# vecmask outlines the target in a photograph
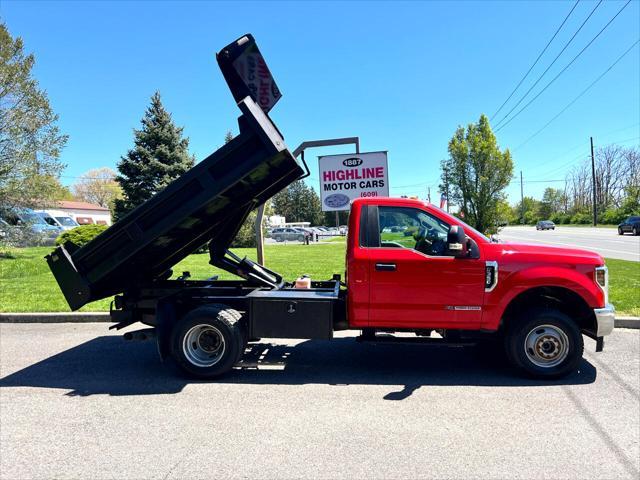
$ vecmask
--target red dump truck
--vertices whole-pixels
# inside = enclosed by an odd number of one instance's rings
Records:
[[[189,376],[212,379],[229,371],[242,357],[249,342],[261,338],[330,339],[337,330],[361,330],[359,341],[462,344],[480,342],[505,349],[508,360],[523,373],[540,378],[558,378],[575,370],[583,354],[583,334],[596,340],[596,351],[603,350],[603,338],[614,329],[614,308],[608,302],[608,273],[601,255],[583,250],[495,242],[442,210],[417,200],[390,198],[362,198],[353,202],[349,219],[344,283],[339,272],[330,279],[311,281],[310,288],[298,288],[275,272],[227,249],[249,213],[295,180],[308,176],[308,169],[294,158],[268,114],[280,93],[251,35],[245,35],[219,52],[216,59],[242,113],[239,122],[240,134],[82,248],[67,242],[45,257],[72,310],[93,301],[115,295],[110,314],[117,330],[139,322],[151,327],[124,335],[128,338],[156,338],[161,358],[171,358]],[[171,267],[204,244],[208,244],[211,264],[239,276],[239,280],[190,280],[186,273],[174,279]]]

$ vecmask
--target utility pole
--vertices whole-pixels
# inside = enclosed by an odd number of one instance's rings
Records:
[[[254,225],[255,233],[257,244],[257,256],[258,264],[264,265],[264,249],[263,224],[262,222],[264,214],[264,203],[258,207],[257,217]]]
[[[449,213],[449,202],[448,173],[448,169],[444,169],[445,183],[445,188],[446,208],[446,212]]]
[[[523,175],[521,170],[520,172],[521,194],[521,224],[524,224],[524,210],[523,191]]]
[[[594,138],[590,137],[591,152],[592,174],[593,206],[593,227],[597,226],[597,216],[596,195],[596,188],[595,165],[594,150],[593,143],[593,139]]]

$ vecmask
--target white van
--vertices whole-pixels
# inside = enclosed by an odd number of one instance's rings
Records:
[[[40,216],[50,225],[57,226],[65,230],[69,230],[80,225],[67,213],[63,211],[55,210],[39,210],[35,212]]]

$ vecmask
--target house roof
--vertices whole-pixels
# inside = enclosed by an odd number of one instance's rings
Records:
[[[109,209],[102,206],[81,201],[59,201],[58,204],[59,208],[68,209],[92,210],[97,211],[105,212],[109,212]]]

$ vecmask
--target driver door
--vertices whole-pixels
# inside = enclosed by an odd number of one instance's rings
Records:
[[[371,327],[410,328],[477,328],[481,325],[482,307],[484,292],[484,264],[480,259],[447,257],[446,241],[449,225],[423,210],[407,207],[379,206],[378,219],[380,236],[376,246],[369,248],[370,296],[369,323]]]

